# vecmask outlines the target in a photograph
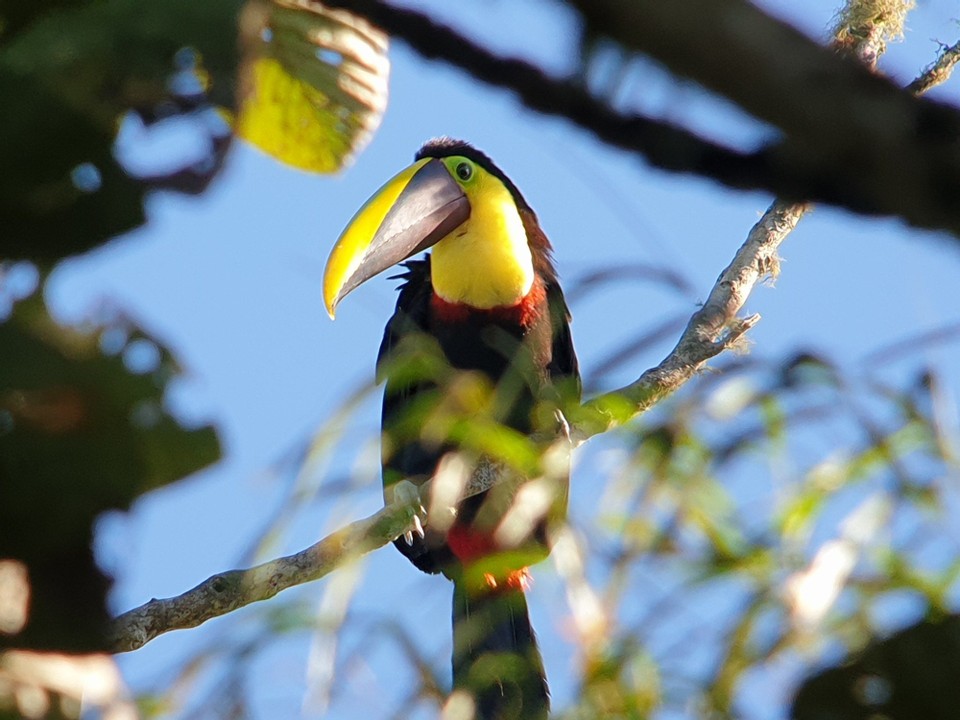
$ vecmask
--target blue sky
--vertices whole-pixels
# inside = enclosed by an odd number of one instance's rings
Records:
[[[381,129],[350,169],[333,177],[311,176],[282,166],[238,141],[221,176],[200,199],[159,194],[148,201],[148,225],[58,269],[48,293],[61,316],[78,319],[104,302],[127,312],[175,349],[187,372],[167,399],[185,418],[218,424],[226,455],[216,467],[139,501],[129,514],[105,517],[98,536],[99,558],[117,577],[112,605],[118,612],[154,598],[179,594],[215,572],[251,562],[250,544],[271,521],[293,483],[321,495],[303,505],[261,549],[258,559],[298,550],[336,527],[374,512],[381,503],[376,464],[377,397],[374,391],[342,427],[343,441],[326,465],[312,466],[298,475],[290,459],[353,392],[372,383],[374,357],[395,298],[392,282],[380,277],[349,296],[331,323],[321,305],[320,282],[327,253],[349,217],[383,181],[408,164],[424,139],[443,134],[468,139],[491,155],[522,190],[552,241],[561,276],[569,285],[589,270],[628,264],[654,265],[679,272],[693,290],[681,293],[642,282],[622,282],[572,302],[574,339],[588,383],[603,387],[628,381],[660,360],[673,344],[666,339],[600,380],[590,374],[616,347],[667,318],[691,314],[772,198],[762,193],[733,192],[702,179],[653,171],[640,159],[610,150],[567,122],[530,113],[508,94],[475,82],[461,72],[422,59],[399,42],[392,44],[391,100]],[[823,351],[854,375],[866,372],[861,359],[878,346],[957,321],[956,280],[960,260],[954,245],[891,220],[862,218],[821,206],[805,219],[782,247],[783,271],[774,288],[759,287],[747,306],[764,317],[750,335],[753,352],[767,358],[801,348]],[[373,643],[359,630],[343,638],[337,667],[344,686],[324,712],[311,695],[311,657],[328,639],[300,631],[272,642],[250,661],[257,717],[389,718],[409,678],[385,632]],[[439,578],[422,576],[389,547],[365,560],[351,616],[358,628],[383,617],[413,628],[433,665],[444,669],[449,651],[449,590]],[[560,74],[571,70],[576,27],[566,11],[540,1],[451,3],[425,0],[403,4],[425,8],[500,52],[525,56]],[[617,102],[670,118],[743,147],[769,133],[725,103],[677,82],[646,61],[636,60]],[[254,637],[269,606],[263,604],[194,630],[172,633],[118,660],[133,688],[155,687],[196,650]],[[539,569],[530,601],[558,708],[571,700],[576,662],[559,585],[547,564]],[[882,67],[906,83],[936,56],[936,41],[955,42],[957,1],[927,0],[909,18],[907,42],[891,46]],[[817,38],[825,37],[835,2],[771,0],[760,3]],[[573,482],[576,521],[590,527],[590,480],[602,472],[606,449],[598,443],[579,452]],[[923,363],[943,369],[953,399],[957,390],[958,348],[949,345],[920,350],[885,371],[905,381]],[[315,611],[331,584],[325,580],[280,596]],[[347,477],[358,485],[350,494],[322,495],[326,483]],[[773,693],[754,708],[756,717],[779,718]],[[174,153],[189,147],[189,138],[175,134],[160,145]],[[957,79],[937,93],[955,102]],[[670,578],[649,577],[651,588],[666,587]]]

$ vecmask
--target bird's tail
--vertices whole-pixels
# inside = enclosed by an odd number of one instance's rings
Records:
[[[522,588],[504,584],[494,588],[486,587],[479,589],[468,585],[464,579],[458,577],[454,582],[453,619],[453,680],[455,689],[467,691],[475,701],[475,720],[545,720],[549,711],[549,694],[542,660],[530,621],[525,597]]]

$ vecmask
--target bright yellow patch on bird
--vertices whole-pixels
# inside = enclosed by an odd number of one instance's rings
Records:
[[[389,180],[358,210],[337,242],[328,259],[324,274],[323,287],[323,296],[325,305],[330,317],[334,318],[336,298],[350,275],[356,270],[382,222],[404,189],[419,169],[429,162],[429,157],[416,162]]]
[[[533,262],[525,230],[514,200],[506,186],[497,178],[466,158],[449,157],[442,160],[462,187],[471,205],[470,218],[432,248],[431,274],[434,291],[446,301],[483,309],[515,305],[530,292],[534,278]],[[455,168],[465,161],[472,169],[472,176],[467,180],[460,179]]]

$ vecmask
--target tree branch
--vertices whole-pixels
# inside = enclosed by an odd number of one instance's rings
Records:
[[[754,227],[728,267],[722,272],[704,304],[690,319],[676,346],[660,364],[642,374],[638,380],[615,391],[601,395],[583,404],[571,417],[572,436],[578,444],[593,436],[623,424],[651,407],[695,375],[708,360],[741,341],[744,334],[759,321],[760,316],[756,314],[741,319],[737,315],[756,283],[765,276],[775,276],[778,268],[777,249],[806,211],[807,205],[776,201]]]
[[[795,187],[769,188],[785,199],[823,201],[868,214],[897,214],[916,226],[947,229],[960,236],[960,211],[953,199],[960,190],[960,115],[954,107],[922,100],[831,48],[824,48],[790,26],[771,17],[746,0],[692,0],[681,3],[666,3],[655,0],[573,0],[587,24],[625,46],[653,57],[671,69],[732,100],[749,113],[783,130],[784,140],[765,150],[771,165],[794,178]],[[911,2],[849,1],[841,22],[892,26],[896,35]],[[856,43],[860,27],[853,27],[845,39]]]
[[[932,64],[917,78],[907,86],[908,91],[919,95],[948,80],[955,66],[960,60],[960,41],[951,46],[942,48],[940,55],[936,61]]]
[[[866,214],[897,214],[916,226],[960,232],[960,206],[953,201],[960,193],[960,113],[946,105],[920,100],[846,57],[816,43],[788,25],[770,17],[745,0],[693,0],[679,4],[652,0],[604,0],[575,2],[589,27],[664,63],[668,68],[728,97],[749,112],[786,132],[786,138],[745,154],[705,140],[687,130],[649,117],[619,114],[572,81],[552,79],[530,63],[496,57],[476,43],[419,12],[394,7],[381,0],[326,0],[326,4],[358,12],[423,55],[460,67],[482,81],[515,91],[529,108],[570,119],[609,144],[644,155],[649,162],[665,170],[698,173],[735,188],[767,189],[787,200],[824,202]]]
[[[394,503],[367,518],[350,524],[296,554],[276,559],[246,570],[232,570],[214,575],[190,590],[176,597],[152,600],[117,617],[110,627],[107,642],[111,652],[125,652],[138,649],[159,635],[171,630],[195,627],[212,618],[220,616],[252,603],[271,598],[282,590],[320,578],[349,560],[361,556],[390,542],[411,527],[415,509],[414,504]]]
[[[702,138],[680,126],[638,114],[625,115],[617,112],[604,102],[591,96],[582,85],[571,80],[551,78],[538,67],[522,60],[498,57],[479,44],[417,11],[393,7],[377,0],[324,0],[325,5],[343,8],[364,16],[393,36],[401,38],[424,57],[440,60],[463,69],[481,81],[516,92],[527,106],[542,113],[565,117],[587,129],[611,145],[642,153],[655,166],[678,172],[692,172],[709,176],[736,187],[753,188],[776,183],[762,156],[745,154]]]
[[[759,321],[759,314],[739,319],[738,314],[756,283],[765,277],[776,277],[779,268],[777,250],[811,205],[776,199],[751,230],[729,266],[723,271],[702,308],[693,315],[676,346],[660,364],[629,385],[591,400],[582,406],[573,421],[573,437],[577,443],[625,423],[677,389],[699,371],[708,360],[738,343],[746,331]],[[873,70],[885,47],[886,40],[899,34],[907,7],[903,4],[903,14],[890,18],[878,12],[868,12],[876,4],[866,0],[857,0],[849,4],[834,35],[833,47],[857,58],[866,68]],[[930,77],[923,85],[924,91],[947,78],[950,71],[939,61],[914,82]]]

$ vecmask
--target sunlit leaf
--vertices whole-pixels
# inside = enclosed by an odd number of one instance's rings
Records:
[[[803,490],[790,500],[783,509],[779,522],[781,531],[785,538],[793,538],[807,533],[816,515],[820,510],[826,498],[816,487],[811,490]]]
[[[241,91],[241,108],[236,129],[239,135],[282,162],[307,171],[326,173],[339,170],[367,143],[379,124],[386,106],[389,69],[386,36],[360,17],[307,0],[251,0],[245,8],[242,25],[244,52]]]

